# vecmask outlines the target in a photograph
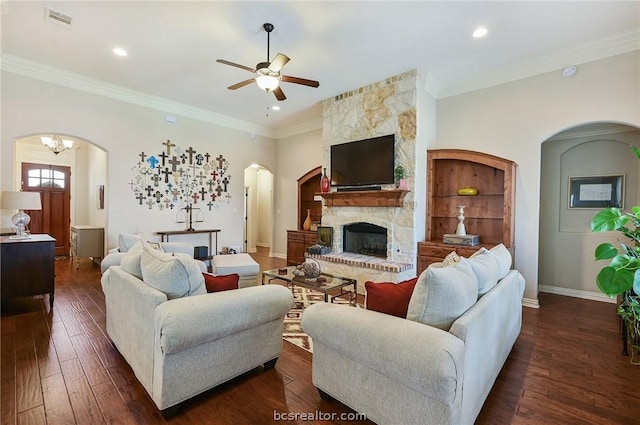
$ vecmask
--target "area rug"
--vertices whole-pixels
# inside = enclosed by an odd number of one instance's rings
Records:
[[[298,286],[293,287],[294,304],[293,308],[287,314],[284,319],[283,339],[309,352],[313,352],[313,345],[312,340],[302,329],[300,323],[303,311],[307,307],[318,302],[324,302],[324,294],[317,292]],[[348,300],[340,298],[336,298],[333,303],[340,304],[349,304]]]

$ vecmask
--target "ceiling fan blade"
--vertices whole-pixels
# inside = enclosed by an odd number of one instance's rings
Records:
[[[256,69],[252,68],[242,65],[235,63],[222,59],[218,59],[216,62],[243,69],[253,73],[255,70]]]
[[[281,77],[281,81],[299,84],[312,87],[319,87],[319,82],[317,81],[302,78],[283,75]]]
[[[286,99],[286,97],[280,87],[276,87],[273,91],[274,94],[278,101],[282,101]]]
[[[254,78],[251,78],[235,84],[233,85],[228,87],[229,90],[235,90],[243,87],[256,81],[255,80]]]
[[[280,53],[279,52],[269,66],[269,70],[273,72],[280,72],[280,71],[290,60],[290,58],[283,54]]]

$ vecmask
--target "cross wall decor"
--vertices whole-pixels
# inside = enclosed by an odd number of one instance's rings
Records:
[[[222,154],[215,156],[208,153],[200,153],[191,146],[185,150],[168,140],[163,143],[164,149],[159,154],[148,154],[143,151],[138,154],[139,160],[131,169],[133,173],[133,178],[129,184],[134,194],[134,198],[138,205],[143,205],[151,209],[156,208],[160,210],[183,210],[187,211],[206,208],[210,211],[230,201],[231,196],[229,190],[231,179],[229,172],[229,163]]]

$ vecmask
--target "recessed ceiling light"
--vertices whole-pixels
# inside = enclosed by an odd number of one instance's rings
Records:
[[[488,33],[488,32],[487,28],[483,27],[478,27],[473,33],[473,37],[476,38],[481,38],[487,35]]]
[[[271,107],[272,110],[279,111],[281,109],[280,106],[276,105],[275,105]]]
[[[127,56],[127,54],[126,50],[117,47],[113,49],[113,53],[119,56],[123,57]]]

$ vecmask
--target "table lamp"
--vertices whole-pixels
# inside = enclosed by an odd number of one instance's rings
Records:
[[[16,235],[9,238],[14,239],[28,239],[30,234],[27,230],[27,227],[31,219],[29,215],[24,212],[24,210],[42,210],[41,201],[39,192],[31,192],[3,191],[1,195],[0,206],[1,209],[19,210],[12,218],[12,221],[16,228]]]

